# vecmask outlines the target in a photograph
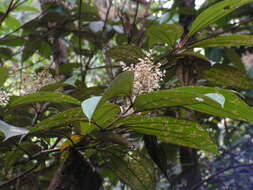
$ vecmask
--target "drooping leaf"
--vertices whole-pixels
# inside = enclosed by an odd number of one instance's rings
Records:
[[[93,97],[92,97],[88,99],[83,101],[81,105],[82,105],[82,109],[84,113],[87,117],[89,120],[89,121],[91,120],[96,109],[102,97],[100,96],[95,96]]]
[[[225,0],[215,4],[202,12],[194,21],[189,31],[189,34],[187,35],[191,36],[196,33],[196,32],[217,21],[221,18],[230,13],[241,6],[251,3],[253,0]]]
[[[63,103],[67,103],[79,105],[81,104],[80,101],[72,97],[61,93],[55,92],[41,92],[37,93],[30,94],[23,96],[15,97],[10,101],[9,106],[12,108],[20,105],[29,104],[40,102],[46,102]]]
[[[110,157],[110,162],[107,163],[106,166],[109,170],[113,171],[120,179],[121,180],[134,190],[155,190],[156,188],[155,179],[155,175],[153,163],[148,158],[141,154],[137,152],[130,153],[132,154],[128,156],[127,156],[119,155],[112,153],[106,157]]]
[[[252,83],[253,81],[243,72],[230,66],[221,65],[219,64],[215,64],[211,69],[204,71],[203,76],[204,79],[207,80],[210,85],[215,85],[215,86],[235,88],[242,89],[252,89],[253,87]]]
[[[2,86],[8,77],[8,74],[9,70],[7,68],[1,67],[0,68],[0,88]]]
[[[165,43],[172,47],[175,45],[177,39],[178,40],[180,38],[183,33],[183,29],[180,25],[172,24],[155,24],[157,25],[153,25],[147,30],[147,34],[150,38],[150,45],[152,46],[157,43]]]
[[[141,117],[137,116],[139,117],[126,118],[116,123],[117,128],[122,125],[128,127],[128,129],[141,133],[149,135],[153,135],[162,141],[169,143],[188,147],[205,150],[210,152],[217,153],[217,148],[215,144],[211,140],[209,136],[207,131],[198,124],[197,123],[183,120],[178,120],[174,118],[166,117]]]
[[[136,63],[140,61],[138,59],[143,57],[144,55],[141,49],[138,47],[130,45],[120,45],[122,46],[117,46],[112,48],[108,51],[105,53],[109,56],[113,58],[117,61],[122,61],[129,64]]]
[[[0,131],[4,133],[5,137],[5,141],[6,140],[14,136],[17,136],[24,135],[30,132],[28,131],[30,130],[24,129],[26,128],[16,127],[5,122],[1,120],[0,121]]]
[[[219,47],[236,46],[242,46],[240,45],[249,46],[253,46],[253,36],[251,35],[230,35],[226,36],[220,36],[213,38],[212,38],[195,43],[190,47],[204,47],[202,48],[209,47]]]
[[[177,88],[174,89],[157,91],[146,94],[141,95],[137,97],[135,101],[133,106],[136,110],[137,111],[142,111],[156,109],[167,107],[180,106],[195,104],[214,104],[221,107],[218,102],[217,102],[204,95],[197,92],[189,91],[181,91]]]

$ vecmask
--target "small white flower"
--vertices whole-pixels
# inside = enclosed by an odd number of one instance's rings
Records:
[[[22,95],[25,95],[35,93],[37,92],[43,87],[50,84],[53,84],[59,81],[61,79],[57,79],[53,78],[52,74],[47,71],[49,70],[43,70],[40,72],[35,76],[26,76],[23,78],[22,85]]]
[[[131,64],[128,68],[126,65],[122,64],[123,71],[134,71],[134,82],[133,95],[136,96],[144,93],[151,92],[155,90],[160,88],[159,82],[160,82],[164,79],[162,79],[165,74],[160,68],[161,64],[160,63],[154,64],[154,62],[150,53],[147,53],[147,56],[144,58],[138,60],[140,61],[136,64]]]
[[[1,90],[0,91],[0,105],[1,107],[5,107],[8,103],[10,98],[9,99],[9,95],[5,92],[7,91]]]

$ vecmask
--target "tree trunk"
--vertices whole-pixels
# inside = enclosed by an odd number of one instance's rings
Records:
[[[100,187],[102,183],[102,179],[98,173],[92,169],[90,165],[86,162],[80,153],[75,150],[70,150],[70,152],[68,158],[58,170],[52,180],[49,186],[48,190],[98,190]]]

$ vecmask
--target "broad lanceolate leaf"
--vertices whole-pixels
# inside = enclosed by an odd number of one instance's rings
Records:
[[[102,127],[106,127],[109,124],[117,117],[120,112],[121,111],[119,106],[114,104],[109,103],[105,103],[97,109],[93,116],[93,119],[98,125]]]
[[[189,90],[188,91],[184,91],[178,90],[180,88],[176,88],[174,89],[157,91],[146,94],[141,95],[137,97],[133,105],[137,112],[138,111],[142,111],[156,109],[167,107],[177,106],[181,106],[195,104],[213,104],[221,108],[221,105],[216,101],[206,96],[197,92]]]
[[[91,120],[94,113],[96,109],[96,108],[100,101],[102,97],[100,96],[95,96],[93,97],[92,97],[82,102],[82,109],[84,113],[87,117],[89,120],[89,121]]]
[[[54,115],[48,118],[43,120],[39,123],[33,127],[32,127],[31,131],[33,132],[37,132],[45,130],[48,130],[53,128],[65,126],[70,124],[71,123],[79,121],[83,121],[88,122],[88,120],[84,115],[81,108],[79,107],[75,108],[72,108],[62,112]]]
[[[14,97],[12,101],[10,102],[9,106],[11,107],[15,107],[20,105],[29,104],[40,102],[46,102],[63,103],[67,103],[79,105],[81,104],[80,101],[70,96],[55,92],[38,92],[40,93],[29,94],[24,96]]]
[[[0,67],[0,86],[2,86],[8,77],[8,69],[3,67]]]
[[[181,36],[183,33],[183,29],[180,25],[172,24],[158,24],[152,26],[147,30],[147,34],[150,38],[150,45],[152,46],[153,44],[160,43],[166,43],[170,46],[174,46],[176,42]]]
[[[253,36],[251,35],[230,35],[226,36],[220,36],[213,38],[212,38],[198,42],[192,45],[191,47],[204,47],[202,48],[209,47],[219,47],[236,46],[242,46],[240,45],[249,46],[253,46]]]
[[[253,87],[252,83],[253,81],[243,72],[232,67],[218,64],[215,64],[211,69],[204,71],[203,76],[204,79],[206,80],[212,85],[223,87],[229,87],[241,89],[252,89]]]
[[[1,120],[0,121],[0,131],[4,133],[5,137],[5,140],[14,136],[24,135],[30,132],[28,131],[30,130],[28,130],[24,128],[16,127],[5,122]]]
[[[212,115],[223,117],[227,117],[233,119],[245,121],[253,123],[253,109],[251,108],[232,91],[218,88],[196,86],[192,87],[191,86],[187,87],[182,87],[177,89],[183,91],[181,92],[186,92],[190,91],[205,95],[205,94],[214,93],[221,94],[225,99],[224,106],[222,109],[221,107],[214,104],[199,104],[185,105],[185,107],[201,112],[206,113]]]
[[[106,164],[106,167],[110,170],[114,172],[120,179],[122,181],[134,190],[155,190],[155,172],[154,167],[152,161],[147,158],[143,155],[140,154],[136,152],[134,152],[128,156],[124,158],[124,156],[115,154],[109,154],[109,152],[107,157],[110,157],[110,162]]]
[[[121,125],[127,126],[131,130],[141,133],[155,136],[162,141],[173,144],[199,149],[201,149],[215,153],[217,153],[217,148],[215,144],[211,140],[208,134],[209,133],[196,123],[182,120],[178,120],[174,118],[166,117],[137,117],[127,118],[119,121],[116,125],[120,126]]]
[[[239,7],[249,3],[253,2],[253,0],[224,0],[224,1],[217,3],[210,7],[204,11],[196,18],[191,27],[188,35],[191,36],[197,32],[198,31],[215,22],[226,15],[227,15]]]
[[[114,80],[113,80],[110,86],[111,87],[108,87],[101,99],[100,104],[102,104],[106,101],[112,98],[116,97],[127,96],[131,96],[132,90],[133,89],[134,73],[129,71],[119,74]]]
[[[117,46],[112,48],[108,51],[105,53],[109,56],[113,58],[117,61],[122,61],[130,64],[139,62],[139,60],[138,59],[143,57],[144,55],[142,51],[139,47],[130,45],[123,45],[121,46]]]

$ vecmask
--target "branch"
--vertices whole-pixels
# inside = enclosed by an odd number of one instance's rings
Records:
[[[192,188],[189,190],[196,190],[200,188],[204,183],[209,181],[214,178],[228,170],[233,169],[239,168],[242,167],[248,167],[253,166],[253,163],[249,164],[243,164],[235,166],[233,166],[219,170],[219,171],[213,174],[204,180],[203,180],[197,184]]]

